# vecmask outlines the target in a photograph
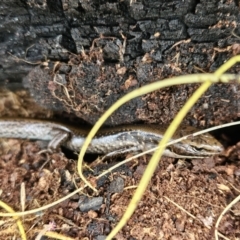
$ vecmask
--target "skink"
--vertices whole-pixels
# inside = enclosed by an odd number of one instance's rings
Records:
[[[74,151],[79,152],[89,131],[88,129],[51,121],[30,119],[0,119],[0,138],[14,138],[49,141],[48,149],[55,151],[58,147],[63,146]],[[130,152],[138,152],[150,149],[156,147],[163,136],[166,127],[155,125],[128,125],[124,126],[103,129],[102,128],[94,138],[88,148],[86,153],[103,154],[110,156],[129,153]],[[164,155],[169,157],[180,158],[205,157],[220,153],[223,149],[222,145],[213,137],[209,133],[192,138],[190,138],[170,146],[165,150]],[[173,139],[179,138],[184,135],[192,134],[196,130],[191,127],[181,127],[180,132],[176,133]]]

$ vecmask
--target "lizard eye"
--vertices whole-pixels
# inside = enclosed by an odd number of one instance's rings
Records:
[[[204,149],[202,148],[195,147],[196,150],[200,152],[204,151]]]

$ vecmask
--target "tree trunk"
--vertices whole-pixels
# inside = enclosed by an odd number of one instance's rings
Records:
[[[55,109],[68,111],[93,124],[108,107],[127,92],[151,82],[174,76],[203,72],[213,72],[228,59],[240,52],[239,1],[225,1],[206,0],[166,1],[121,1],[33,0],[3,0],[0,4],[1,8],[0,23],[1,41],[0,50],[2,56],[0,60],[0,85],[9,87],[23,85],[29,89],[37,102],[44,106]],[[148,122],[169,123],[198,85],[182,85],[162,90],[134,100],[125,105],[108,120],[108,124],[119,124],[140,121]],[[239,88],[236,83],[226,85],[222,84],[216,84],[210,89],[189,114],[186,121],[192,125],[214,125],[236,119],[239,115],[239,99],[238,94]],[[231,68],[230,73],[237,73],[240,69],[239,65]]]

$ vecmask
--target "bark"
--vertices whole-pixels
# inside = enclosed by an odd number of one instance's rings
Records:
[[[63,110],[74,114],[90,123],[94,123],[108,107],[127,92],[151,82],[173,76],[202,72],[213,72],[230,57],[240,52],[240,18],[238,1],[203,1],[188,0],[184,1],[119,1],[35,0],[31,1],[5,0],[0,3],[1,8],[0,19],[0,48],[1,54],[0,65],[1,69],[0,76],[1,86],[22,86],[27,87],[37,102],[46,107],[58,110]],[[148,122],[169,123],[198,85],[183,85],[162,90],[134,100],[125,105],[108,120],[109,125],[141,121]],[[192,125],[214,125],[236,119],[239,115],[239,88],[236,82],[228,85],[216,84],[210,89],[189,114],[186,121]],[[229,72],[235,73],[239,72],[239,65],[232,68]]]

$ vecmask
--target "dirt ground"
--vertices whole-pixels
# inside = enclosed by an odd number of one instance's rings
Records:
[[[221,220],[216,230],[216,223],[223,210],[240,194],[240,165],[238,159],[240,159],[240,144],[225,150],[224,156],[215,156],[208,158],[185,161],[163,157],[147,189],[134,214],[123,229],[117,234],[116,239],[142,239],[146,240],[157,239],[168,239],[172,240],[183,239],[214,239],[215,229],[219,234],[219,239],[240,239],[239,223],[240,219],[240,206],[238,202],[228,210]],[[149,161],[150,157],[146,156],[136,159],[127,163],[123,163],[124,157],[120,159],[110,159],[106,161],[92,161],[96,157],[86,156],[87,163],[84,167],[84,173],[91,182],[95,182],[99,193],[93,193],[92,189],[86,188],[56,205],[20,217],[28,239],[48,239],[41,236],[45,235],[50,236],[54,239],[103,239],[119,221],[131,199]],[[2,139],[0,143],[0,199],[17,212],[35,209],[51,204],[84,185],[77,172],[77,156],[64,150],[51,154],[37,154],[40,150],[46,147],[42,142],[35,142],[12,139]],[[21,239],[15,219],[8,217],[0,217],[0,233],[3,239]],[[122,165],[98,179],[98,175],[121,161]],[[7,106],[11,108],[13,102],[9,101]],[[0,212],[6,212],[2,208]],[[221,237],[220,233],[226,237]]]

